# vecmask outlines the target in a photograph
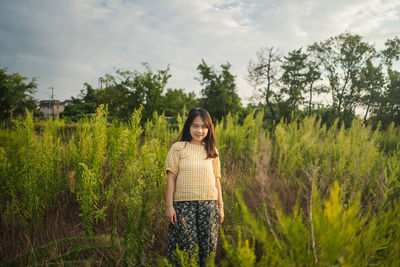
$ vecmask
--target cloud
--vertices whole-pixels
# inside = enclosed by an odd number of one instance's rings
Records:
[[[36,96],[40,99],[47,98],[46,92],[48,87],[54,84],[56,97],[62,100],[78,94],[85,81],[97,87],[97,79],[108,72],[113,73],[116,68],[142,71],[141,62],[147,62],[155,69],[165,69],[169,64],[172,76],[168,87],[184,88],[188,91],[200,92],[200,85],[194,78],[198,76],[196,68],[202,58],[209,64],[216,67],[227,62],[232,63],[232,71],[237,77],[238,91],[243,100],[251,95],[252,90],[245,80],[248,61],[255,58],[256,51],[262,46],[273,45],[287,51],[319,41],[343,32],[347,30],[364,35],[372,42],[381,43],[389,37],[393,37],[399,27],[399,2],[394,0],[388,1],[383,0],[331,1],[310,0],[302,1],[289,0],[283,1],[272,0],[268,1],[203,0],[185,1],[180,0],[160,1],[86,0],[58,1],[22,1],[2,0],[0,4],[0,62],[12,72],[18,72],[27,77],[39,76],[39,91]]]

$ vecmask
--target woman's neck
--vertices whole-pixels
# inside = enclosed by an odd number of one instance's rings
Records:
[[[188,143],[195,145],[203,145],[203,141],[198,141],[192,140]]]

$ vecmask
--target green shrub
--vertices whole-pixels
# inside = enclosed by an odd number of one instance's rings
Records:
[[[398,225],[400,218],[400,173],[399,130],[393,126],[386,131],[372,130],[356,120],[346,129],[337,125],[337,120],[329,128],[314,117],[309,117],[286,124],[282,122],[270,133],[263,129],[262,112],[248,112],[241,124],[239,115],[231,114],[215,125],[223,173],[222,184],[226,216],[215,261],[222,266],[328,266],[337,265],[360,266],[395,266],[399,265],[400,231]],[[145,123],[141,121],[142,108],[135,111],[128,122],[108,121],[106,107],[100,107],[93,116],[82,119],[74,125],[67,125],[60,119],[42,121],[35,125],[31,114],[12,122],[13,127],[0,129],[0,170],[1,230],[2,242],[15,246],[0,251],[0,257],[6,262],[19,262],[30,265],[84,264],[133,265],[138,266],[164,264],[166,224],[163,216],[164,210],[163,194],[166,182],[164,163],[170,146],[183,126],[186,111],[179,115],[175,125],[169,125],[164,115],[153,114],[153,118]],[[62,222],[77,224],[67,230],[46,228],[42,222],[53,217]],[[192,257],[177,251],[183,265],[195,264]],[[83,242],[64,242],[64,237],[72,237]],[[78,215],[75,221],[69,218],[65,214]],[[214,267],[214,258],[210,257],[208,265]]]

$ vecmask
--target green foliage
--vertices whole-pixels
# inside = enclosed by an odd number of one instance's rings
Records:
[[[229,266],[228,262],[233,266],[254,266],[256,258],[254,251],[254,248],[250,247],[249,240],[242,241],[240,228],[237,230],[238,234],[238,239],[237,237],[238,242],[236,248],[229,245],[227,240],[221,228],[221,236],[224,250],[226,250],[227,254],[222,266]]]
[[[399,264],[399,257],[394,253],[398,247],[398,227],[394,227],[392,219],[397,221],[399,209],[399,155],[397,151],[387,154],[384,149],[379,149],[378,141],[395,133],[377,132],[365,127],[358,121],[354,121],[351,127],[346,130],[335,125],[328,129],[313,118],[305,118],[303,121],[287,125],[280,123],[275,132],[275,142],[272,148],[272,160],[270,165],[258,164],[259,168],[273,168],[273,175],[277,175],[286,182],[282,184],[273,178],[268,170],[255,172],[267,177],[260,177],[247,182],[243,186],[243,195],[248,196],[258,193],[262,205],[251,199],[243,199],[242,193],[236,192],[236,198],[226,200],[228,206],[238,202],[242,219],[234,219],[237,224],[237,233],[245,233],[247,240],[253,240],[254,252],[234,253],[237,249],[235,243],[243,244],[242,237],[233,238],[235,231],[230,233],[229,239],[223,236],[223,246],[226,251],[226,256],[222,262],[227,265],[242,266],[244,261],[252,262],[251,255],[256,254],[256,265],[265,266],[329,266],[338,265],[353,266],[358,265],[367,266],[371,265],[392,266]],[[271,194],[264,199],[263,191],[251,192],[261,187]],[[288,198],[293,198],[293,194],[297,194],[297,200],[295,204],[288,203]],[[265,149],[260,148],[260,153],[267,153]],[[267,191],[270,186],[277,191]],[[292,190],[289,196],[285,188]],[[267,183],[259,183],[265,179]],[[249,208],[255,211],[254,215]]]
[[[338,120],[329,128],[315,117],[309,117],[286,124],[282,121],[270,135],[263,128],[263,112],[251,111],[241,122],[239,114],[229,114],[215,125],[224,179],[221,181],[224,194],[225,217],[219,250],[215,259],[221,266],[295,266],[370,265],[395,266],[399,265],[400,231],[397,223],[400,219],[400,160],[398,130],[393,124],[387,131],[375,130],[364,126],[360,120],[354,120],[350,128],[338,127]],[[164,204],[162,200],[166,181],[164,165],[169,147],[183,125],[186,110],[179,116],[177,128],[171,127],[164,114],[153,113],[152,118],[142,126],[142,108],[135,110],[127,122],[107,122],[107,108],[100,106],[93,117],[83,119],[69,129],[61,119],[49,120],[40,127],[35,128],[31,112],[24,120],[14,122],[14,128],[0,129],[0,189],[2,228],[1,236],[10,238],[5,243],[17,238],[23,242],[36,232],[43,236],[53,236],[43,224],[44,217],[49,218],[75,206],[73,214],[77,215],[74,228],[64,236],[74,236],[75,241],[56,237],[41,243],[31,243],[17,252],[6,254],[4,262],[26,265],[63,265],[83,264],[120,266],[166,265],[163,261],[165,238]],[[195,264],[195,259],[178,250],[182,265]],[[210,257],[208,265],[214,267],[214,258]],[[55,217],[61,221],[70,219]]]
[[[256,55],[257,59],[249,61],[247,80],[254,89],[250,106],[265,110],[265,121],[274,126],[283,118],[289,123],[293,116],[320,114],[328,124],[339,118],[339,126],[344,122],[346,128],[350,126],[357,113],[363,112],[364,123],[375,127],[379,124],[386,129],[394,121],[396,126],[400,125],[400,106],[399,95],[400,73],[397,67],[400,56],[400,39],[396,37],[386,40],[384,49],[377,51],[374,45],[366,41],[360,35],[346,32],[309,46],[306,53],[300,48],[292,49],[286,56],[282,56],[278,48],[270,46],[260,48]],[[154,112],[165,114],[171,123],[176,124],[176,117],[184,105],[189,109],[200,106],[208,110],[215,120],[220,120],[229,113],[249,114],[243,108],[237,92],[236,77],[231,72],[230,63],[222,64],[220,72],[202,60],[197,67],[200,77],[196,78],[202,87],[200,98],[196,98],[194,91],[187,93],[181,88],[167,88],[168,81],[171,77],[169,67],[163,70],[153,71],[148,63],[143,63],[144,71],[133,71],[117,69],[115,74],[107,74],[99,78],[99,88],[94,89],[90,84],[85,83],[78,100],[72,96],[74,104],[66,106],[60,117],[76,122],[87,116],[91,117],[100,104],[108,105],[108,119],[127,122],[135,109],[144,106],[142,113],[143,123],[152,118]],[[23,114],[25,106],[33,110],[34,104],[32,97],[25,93],[13,92],[24,90],[31,93],[36,87],[35,79],[28,85],[24,85],[22,76],[14,75],[15,81],[10,83],[2,82],[7,86],[18,83],[25,86],[15,86],[11,89],[6,89],[2,99],[9,103],[20,99],[18,107],[11,108],[3,103],[1,106],[8,110],[14,110],[14,114]],[[313,96],[330,93],[332,99],[329,104],[322,103]],[[7,76],[3,70],[3,78]],[[7,117],[12,113],[7,111]]]
[[[2,189],[3,211],[3,216],[18,223],[24,224],[33,217],[39,219],[43,212],[66,183],[61,170],[61,163],[60,158],[63,149],[60,142],[60,130],[64,123],[57,121],[48,121],[44,130],[38,135],[35,134],[34,129],[32,113],[27,112],[27,116],[23,124],[18,124],[12,132],[6,129],[1,130],[2,142],[1,155],[4,161],[1,165],[2,180],[1,183]]]
[[[80,95],[83,99],[76,99],[72,97],[73,103],[64,107],[64,111],[60,113],[60,118],[69,118],[72,122],[77,122],[83,118],[92,116],[95,112],[98,105],[96,96],[96,92],[90,84],[85,83],[86,95],[83,88]]]
[[[364,117],[364,123],[367,124],[367,117],[369,112],[376,113],[379,106],[379,102],[381,101],[382,97],[382,92],[384,85],[384,77],[381,65],[376,67],[372,64],[371,60],[367,60],[366,65],[361,71],[361,76],[359,81],[355,81],[356,86],[359,87],[362,94],[360,100],[361,103],[366,109]]]
[[[83,121],[77,132],[78,134],[76,141],[76,153],[74,161],[74,168],[77,170],[76,175],[77,198],[81,205],[82,212],[81,213],[83,227],[88,234],[93,234],[93,227],[96,220],[104,219],[104,211],[105,207],[101,205],[101,199],[103,184],[103,167],[105,163],[106,147],[106,118],[107,110],[101,105],[96,112],[96,116],[91,120]]]
[[[400,125],[400,101],[399,97],[400,93],[400,71],[388,69],[387,82],[381,97],[377,99],[378,103],[378,107],[374,111],[370,119],[374,124],[381,124],[382,128],[386,128],[393,122],[396,126]]]
[[[176,249],[173,253],[173,256],[178,266],[182,266],[195,267],[199,266],[198,263],[198,258],[199,248],[197,244],[196,245],[195,249],[191,256],[186,250],[180,250],[176,245]],[[215,258],[215,254],[211,252],[211,255],[207,258],[205,263],[205,267],[215,267],[215,263],[214,262]],[[170,267],[175,266],[175,265],[168,263],[168,260],[164,258],[163,262],[158,264],[158,266],[166,266]]]
[[[230,113],[238,113],[242,108],[239,97],[237,94],[236,89],[235,76],[230,73],[230,69],[231,65],[229,63],[221,65],[221,72],[217,73],[213,67],[208,66],[204,60],[200,63],[197,68],[201,76],[198,80],[203,88],[201,92],[203,97],[200,101],[201,106],[210,112],[215,120],[219,120]]]
[[[118,194],[122,195],[121,204],[127,207],[126,224],[123,243],[125,248],[124,261],[130,265],[144,264],[143,259],[145,259],[145,248],[151,246],[154,241],[154,235],[148,226],[148,222],[152,220],[161,211],[154,208],[159,202],[165,186],[160,186],[164,179],[164,169],[163,162],[160,162],[157,158],[163,148],[159,146],[159,142],[156,138],[141,147],[139,155],[137,159],[131,159],[123,176],[122,187],[123,191]]]
[[[32,79],[29,83],[25,83],[27,78],[22,76],[17,73],[11,74],[7,74],[5,69],[0,69],[0,121],[5,121],[10,119],[12,115],[16,116],[25,114],[25,108],[31,111],[35,110],[36,105],[33,98],[31,94],[35,92],[37,85],[35,78]]]
[[[385,49],[381,50],[381,55],[383,59],[385,65],[391,70],[394,62],[399,60],[400,58],[400,38],[396,36],[392,39],[390,39],[386,40],[385,45]]]
[[[175,252],[174,250],[173,255],[179,267],[180,266],[196,267],[199,265],[197,264],[198,258],[198,251],[199,249],[197,245],[196,244],[195,252],[194,250],[193,255],[191,255],[185,250],[180,250],[177,245]]]
[[[199,100],[195,98],[195,94],[192,92],[188,93],[185,93],[183,89],[174,89],[168,88],[166,93],[165,94],[162,98],[161,110],[164,111],[164,112],[166,116],[175,117],[182,111],[182,107],[187,106],[185,107],[189,110],[195,108],[199,106]]]
[[[324,210],[319,202],[319,198],[314,191],[313,200],[313,221],[317,246],[317,256],[318,262],[323,266],[338,263],[342,265],[346,265],[352,263],[355,259],[356,254],[355,253],[357,244],[360,240],[357,235],[365,222],[367,218],[359,218],[358,212],[359,210],[359,200],[357,200],[348,204],[346,210],[344,207],[343,197],[339,196],[340,188],[338,183],[336,180],[332,188],[331,187],[329,198],[324,201]]]
[[[145,121],[151,118],[154,112],[161,113],[162,95],[166,87],[168,81],[171,76],[169,73],[169,67],[164,70],[159,70],[155,73],[152,71],[150,66],[146,63],[143,63],[146,71],[142,73],[135,72],[133,78],[133,88],[135,88],[135,94],[131,96],[131,101],[139,100],[138,93],[143,98],[143,102],[139,102],[138,104],[142,104],[144,107],[143,113],[143,117]],[[137,104],[134,108],[138,108]]]
[[[248,240],[242,241],[240,227],[237,231],[238,235],[237,246],[230,244],[222,231],[222,240],[226,255],[221,266],[254,266],[257,258],[256,264],[260,266],[286,266],[290,265],[301,266],[352,266],[359,265],[366,266],[378,264],[385,266],[392,266],[399,263],[399,257],[394,254],[398,246],[398,228],[393,225],[388,217],[398,218],[400,208],[397,203],[377,214],[363,213],[361,207],[360,198],[350,201],[345,201],[339,184],[336,180],[329,191],[329,195],[322,203],[316,190],[313,191],[311,205],[312,213],[307,212],[309,216],[303,216],[297,206],[291,214],[285,214],[278,206],[274,208],[276,215],[276,224],[265,227],[253,214],[249,212],[239,192],[237,197],[246,226],[250,228],[253,242],[259,245],[255,255],[254,249],[249,246]]]
[[[355,198],[358,191],[362,191],[365,199],[369,194],[373,195],[377,194],[377,185],[380,181],[376,179],[383,170],[384,162],[381,156],[372,131],[368,128],[363,127],[359,121],[353,121],[352,127],[347,130],[343,128],[338,129],[335,124],[329,129],[321,124],[315,117],[305,118],[302,122],[286,125],[282,123],[278,125],[275,132],[276,148],[275,160],[283,180],[289,183],[293,183],[298,188],[307,183],[312,168],[317,168],[318,178],[320,188],[324,193],[334,180],[339,180],[343,186],[343,190],[347,193],[349,198]]]
[[[249,168],[254,162],[254,157],[258,152],[259,145],[258,144],[258,138],[262,131],[262,113],[255,114],[255,110],[249,114],[245,118],[242,125],[238,124],[239,118],[239,114],[231,115],[230,113],[220,122],[215,125],[215,132],[218,137],[217,139],[218,143],[217,146],[221,154],[222,161],[223,160],[228,157],[232,163],[238,164],[242,163],[247,165]]]
[[[297,109],[299,105],[303,100],[303,92],[307,83],[307,73],[306,62],[308,55],[303,53],[302,53],[301,49],[290,51],[286,57],[285,55],[282,65],[283,73],[281,79],[283,86],[280,92],[288,97],[286,101],[291,110]]]
[[[360,94],[360,88],[356,86],[357,80],[366,61],[370,59],[374,56],[375,50],[373,46],[367,42],[363,41],[361,35],[354,35],[350,33],[344,33],[321,42],[315,43],[308,48],[314,55],[318,63],[322,65],[327,79],[329,83],[329,88],[332,98],[333,105],[338,111],[340,125],[347,113],[351,114],[359,100]]]
[[[127,122],[134,110],[143,106],[142,115],[144,121],[150,119],[154,112],[160,113],[167,107],[175,111],[175,108],[171,102],[171,96],[163,96],[168,81],[171,76],[169,73],[169,68],[153,72],[149,64],[143,63],[145,71],[141,72],[137,71],[128,71],[116,70],[116,75],[107,74],[103,77],[99,77],[100,88],[94,89],[90,84],[85,83],[86,94],[83,89],[80,96],[82,99],[74,99],[74,104],[67,106],[62,115],[64,117],[70,117],[74,122],[84,117],[84,114],[92,114],[98,106],[102,104],[108,106],[108,116],[109,120],[116,119]],[[191,103],[194,99],[193,95],[187,95],[182,92],[181,96],[185,102]]]
[[[112,235],[112,245],[117,246],[122,245],[121,251],[124,255],[122,261],[127,264],[143,264],[145,248],[152,246],[155,237],[148,225],[149,221],[154,221],[154,217],[160,216],[161,208],[153,209],[157,205],[161,206],[160,200],[164,187],[163,182],[165,178],[164,164],[169,142],[172,136],[167,129],[168,124],[164,115],[158,116],[156,112],[153,119],[146,124],[146,138],[142,139],[143,130],[140,125],[142,109],[135,110],[128,123],[107,124],[107,108],[100,106],[92,118],[86,118],[78,122],[73,132],[66,138],[62,128],[66,126],[62,120],[50,120],[35,133],[32,116],[29,112],[24,124],[19,124],[13,129],[4,129],[0,131],[0,138],[2,142],[0,147],[1,169],[2,178],[0,182],[2,206],[1,213],[4,220],[29,227],[28,222],[36,224],[41,223],[41,216],[48,211],[50,204],[60,195],[68,192],[75,197],[79,206],[79,215],[82,229],[90,236],[96,235],[99,223],[110,222]]]

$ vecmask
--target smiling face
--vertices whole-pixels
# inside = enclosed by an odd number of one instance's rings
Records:
[[[208,132],[208,128],[206,124],[199,115],[193,121],[190,127],[190,134],[192,138],[191,143],[196,144],[202,144],[202,140],[207,136]]]

